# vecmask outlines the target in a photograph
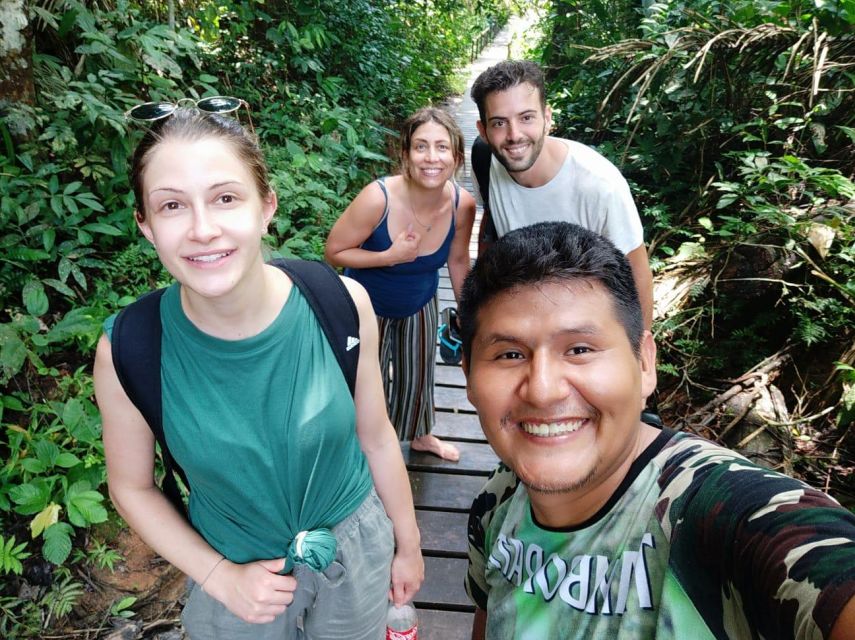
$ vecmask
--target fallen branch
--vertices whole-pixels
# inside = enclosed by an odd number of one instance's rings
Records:
[[[755,401],[761,396],[761,385],[755,385],[755,389],[750,398],[745,404],[744,408],[717,434],[717,441],[722,442],[726,435],[738,424],[746,417],[754,406]]]
[[[762,361],[754,367],[732,382],[732,386],[715,397],[702,407],[679,421],[681,428],[691,424],[697,427],[706,427],[720,414],[716,411],[736,395],[748,391],[751,386],[755,387],[753,395],[742,411],[732,420],[726,426],[718,438],[720,439],[747,415],[760,392],[760,388],[766,385],[771,378],[773,373],[781,368],[790,358],[788,354],[789,346]]]
[[[165,626],[174,627],[180,625],[180,617],[176,617],[171,619],[165,618],[155,620],[143,625],[143,631],[146,632],[150,631],[150,630],[161,626]]]

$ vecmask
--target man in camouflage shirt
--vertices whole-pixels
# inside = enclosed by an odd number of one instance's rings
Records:
[[[696,436],[655,428],[639,421],[639,412],[656,383],[654,341],[642,325],[640,308],[629,265],[622,253],[600,236],[569,223],[542,223],[507,234],[479,259],[466,282],[460,308],[467,388],[488,440],[503,461],[472,505],[469,526],[470,553],[466,589],[477,607],[472,638],[550,640],[562,638],[701,639],[712,638],[855,638],[855,517],[829,497],[803,483],[755,465],[735,453]]]

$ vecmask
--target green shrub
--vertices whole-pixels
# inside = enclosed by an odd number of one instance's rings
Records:
[[[855,195],[855,96],[852,92],[855,14],[849,2],[833,3],[667,0],[640,5],[614,0],[555,0],[539,54],[549,71],[548,93],[555,109],[558,134],[593,144],[620,166],[633,186],[651,246],[653,268],[693,270],[696,282],[683,308],[656,327],[661,366],[668,383],[680,387],[679,397],[707,401],[712,391],[784,348],[794,355],[783,375],[795,421],[818,415],[828,418],[812,425],[835,430],[844,416],[847,388],[842,375],[834,373],[834,361],[850,359],[855,321],[855,283],[853,199]]]

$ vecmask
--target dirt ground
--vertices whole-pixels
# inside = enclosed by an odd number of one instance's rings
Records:
[[[119,533],[114,543],[123,559],[115,564],[112,572],[108,569],[92,569],[88,575],[81,575],[88,587],[87,592],[78,605],[79,621],[86,624],[85,629],[76,624],[74,630],[68,629],[69,635],[52,634],[51,638],[73,637],[90,639],[101,638],[108,640],[135,640],[143,638],[155,640],[180,640],[184,638],[179,618],[184,596],[186,578],[183,574],[157,555],[130,530],[126,529]],[[111,618],[109,613],[113,604],[129,596],[136,597],[137,601],[129,608],[136,614],[130,618]]]

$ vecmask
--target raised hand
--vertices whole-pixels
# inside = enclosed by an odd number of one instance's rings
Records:
[[[390,261],[390,266],[413,261],[418,257],[419,247],[421,239],[421,235],[413,230],[412,224],[409,224],[406,230],[400,232],[394,240],[391,246],[385,251]]]

